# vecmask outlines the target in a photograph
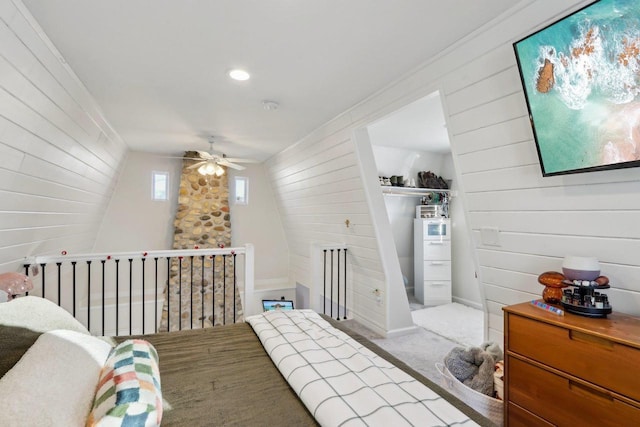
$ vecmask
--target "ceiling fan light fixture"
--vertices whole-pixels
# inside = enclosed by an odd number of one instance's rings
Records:
[[[242,69],[233,69],[228,72],[229,77],[237,81],[245,81],[250,79],[250,74],[246,71]]]
[[[206,176],[214,175],[218,177],[222,176],[225,172],[224,168],[217,164],[213,162],[207,162],[199,167],[197,170],[199,174]]]

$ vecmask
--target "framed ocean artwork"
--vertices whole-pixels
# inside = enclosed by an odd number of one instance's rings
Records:
[[[543,176],[547,176],[640,166],[640,1],[626,0],[599,0],[584,7],[513,44]]]

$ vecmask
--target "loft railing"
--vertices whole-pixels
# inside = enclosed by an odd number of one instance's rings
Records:
[[[163,330],[180,330],[184,328],[204,327],[207,319],[211,326],[238,321],[240,313],[236,309],[236,297],[241,298],[244,315],[255,314],[251,306],[254,287],[254,252],[252,244],[235,248],[205,249],[89,254],[32,257],[26,260],[24,267],[27,274],[31,271],[34,289],[30,294],[43,297],[66,309],[94,335],[113,335],[154,333]],[[165,302],[165,288],[168,283],[177,286],[178,302],[178,316],[171,316],[171,297]],[[227,310],[226,304],[230,297],[233,305],[233,310]],[[189,307],[187,319],[183,319],[183,308]],[[205,289],[211,289],[209,302],[205,297]],[[194,302],[198,316],[194,319]],[[223,294],[216,301],[216,292]],[[222,314],[216,314],[217,305]],[[168,311],[163,319],[162,311]]]
[[[344,244],[314,244],[312,247],[312,274],[314,281],[311,291],[311,307],[318,312],[328,315],[337,320],[342,320],[347,319],[348,313],[349,292],[351,288],[348,284],[348,277],[347,273],[349,269],[347,251],[347,246]]]

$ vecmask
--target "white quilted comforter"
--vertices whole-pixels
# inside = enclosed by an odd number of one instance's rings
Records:
[[[309,410],[322,426],[473,426],[478,425],[443,398],[424,385],[332,326],[312,310],[294,310],[290,311],[272,311],[253,316],[247,319],[275,364]]]

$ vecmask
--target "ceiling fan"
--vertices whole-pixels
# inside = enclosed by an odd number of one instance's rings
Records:
[[[213,145],[214,141],[211,137],[209,140],[210,147],[209,152],[197,150],[198,155],[202,160],[194,164],[187,167],[187,169],[197,169],[201,175],[213,175],[220,176],[224,174],[224,170],[222,166],[238,170],[244,170],[245,166],[240,165],[236,163],[257,163],[255,160],[238,158],[228,158],[225,154],[213,152]]]

